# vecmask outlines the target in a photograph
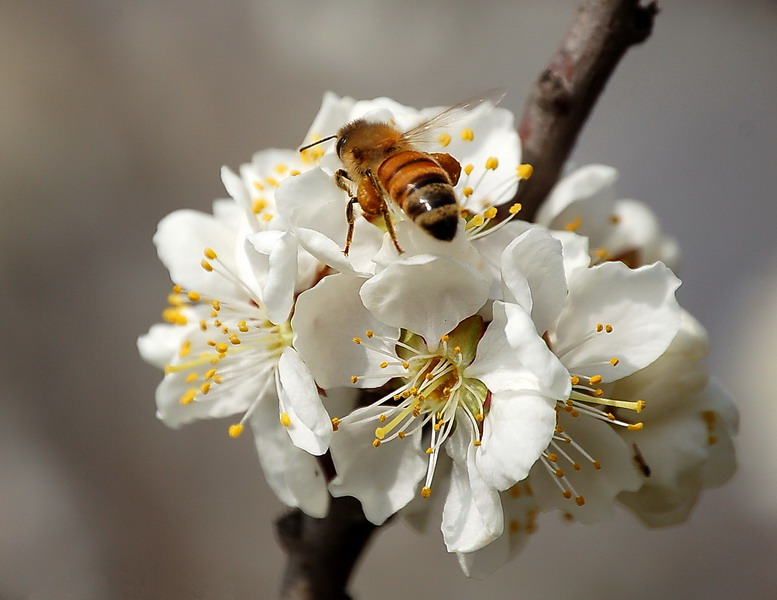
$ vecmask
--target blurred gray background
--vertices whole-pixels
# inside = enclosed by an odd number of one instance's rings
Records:
[[[138,359],[134,340],[159,318],[170,283],[150,241],[158,220],[176,207],[209,209],[212,199],[223,195],[218,168],[239,165],[264,147],[294,147],[301,141],[326,89],[360,98],[387,95],[414,106],[449,104],[496,86],[509,89],[503,105],[520,113],[529,86],[551,55],[574,15],[576,2],[397,0],[183,1],[5,0],[0,3],[0,319],[0,599],[246,599],[275,597],[282,561],[271,523],[284,510],[263,481],[250,437],[231,440],[223,423],[206,422],[173,432],[154,420],[154,389],[162,375]],[[777,486],[774,379],[777,356],[777,194],[773,180],[777,167],[777,3],[771,0],[663,2],[653,38],[627,55],[590,120],[575,154],[577,163],[605,162],[621,170],[620,195],[649,201],[684,249],[681,300],[709,329],[713,346],[708,364],[741,401],[740,472],[727,488],[707,492],[687,525],[649,532],[622,511],[612,523],[589,529],[546,517],[521,557],[483,583],[466,581],[435,530],[422,538],[397,522],[379,533],[352,586],[358,598],[553,598],[760,598],[777,597]]]

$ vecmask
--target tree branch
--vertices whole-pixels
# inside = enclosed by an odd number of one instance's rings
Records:
[[[638,0],[586,0],[581,6],[574,22],[553,59],[534,85],[519,127],[523,145],[523,159],[534,166],[533,177],[522,184],[516,199],[523,204],[522,218],[532,220],[540,204],[557,180],[583,126],[604,86],[628,48],[645,40],[650,35],[657,7],[654,1],[642,7]],[[358,501],[353,498],[333,498],[329,515],[323,519],[315,519],[295,510],[278,520],[276,529],[288,559],[281,590],[282,600],[349,600],[345,589],[354,566],[376,528],[364,516]]]
[[[534,84],[519,125],[519,134],[522,140],[522,160],[534,166],[533,176],[521,185],[515,200],[522,204],[521,219],[533,220],[539,206],[557,181],[583,127],[605,85],[628,48],[649,38],[658,9],[655,1],[642,6],[638,0],[587,0],[580,7],[576,18],[556,54]]]

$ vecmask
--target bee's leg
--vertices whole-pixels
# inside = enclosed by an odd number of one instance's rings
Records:
[[[352,188],[353,182],[345,169],[340,169],[336,171],[334,177],[336,185],[341,189],[350,195],[352,195]]]
[[[355,222],[354,206],[359,200],[355,197],[351,197],[346,208],[346,218],[348,225],[345,247],[342,253],[346,256],[348,255],[354,232]]]
[[[383,217],[387,230],[398,253],[403,253],[398,241],[389,209],[384,196],[379,190],[381,189],[373,172],[368,170],[366,179],[361,181],[363,184],[369,181],[369,192],[366,185],[360,185],[359,192],[364,194],[370,196],[370,203],[373,207],[377,207],[379,212]],[[362,202],[362,207],[365,207],[365,202]]]
[[[432,153],[431,155],[436,162],[446,171],[454,187],[458,182],[461,171],[461,166],[459,162],[449,154],[445,153]]]

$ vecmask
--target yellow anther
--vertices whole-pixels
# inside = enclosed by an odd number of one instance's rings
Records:
[[[462,193],[463,194],[465,198],[467,198],[471,197],[475,190],[471,187],[467,187],[463,188]]]
[[[352,384],[355,384],[359,380],[358,376],[354,376],[356,375],[352,376],[351,376],[350,380]]]
[[[472,129],[467,128],[467,129],[462,130],[461,135],[462,140],[465,141],[473,141],[474,139],[474,133]]]
[[[578,385],[580,382],[580,380],[578,376],[573,376],[575,375],[571,376],[571,384],[574,385]]]
[[[602,380],[602,376],[600,375],[595,375],[589,378],[589,380],[590,384],[595,385],[601,382]]]
[[[421,492],[421,496],[424,498],[429,498],[431,495],[431,488],[426,486],[422,488]]]
[[[476,413],[475,416],[476,421],[481,422],[484,420],[484,415],[481,413]]]
[[[209,382],[205,382],[200,386],[200,390],[203,395],[207,395],[210,389],[211,385]]]
[[[559,478],[563,478],[565,475],[562,469],[556,469],[554,472],[557,477]]]
[[[577,230],[582,224],[582,217],[578,216],[572,221],[568,223],[563,227],[567,231],[573,232]]]
[[[497,215],[497,209],[496,207],[492,207],[483,212],[483,216],[487,219],[492,219],[496,217]]]
[[[268,222],[273,219],[273,215],[269,213],[265,213],[261,215],[261,219],[266,222]]]
[[[283,175],[289,168],[286,164],[280,163],[279,164],[275,166],[275,170],[279,175]]]
[[[265,176],[265,182],[269,185],[273,187],[277,187],[279,184],[278,180],[271,176],[267,176],[266,178]]]
[[[578,506],[582,506],[585,504],[585,500],[584,496],[580,495],[575,498],[575,502]]]
[[[179,294],[182,292],[182,288],[180,285],[174,284],[172,287],[172,293],[175,294]]]
[[[211,260],[217,259],[217,255],[214,250],[210,248],[205,248],[204,253],[205,257]]]
[[[474,165],[472,164],[467,164],[463,169],[466,175],[469,176],[472,172],[474,169]]]
[[[301,173],[299,170],[293,169],[295,170],[291,170],[289,174],[291,176],[296,176],[300,174]]]
[[[288,413],[284,412],[280,414],[280,423],[285,427],[289,427],[291,424],[291,419]]]
[[[204,375],[204,379],[209,380],[213,378],[213,377],[216,373],[216,369],[209,369]]]
[[[581,468],[580,464],[576,462],[572,463],[573,470],[579,471]]]
[[[192,383],[198,379],[198,377],[197,373],[193,372],[192,372],[187,375],[185,379],[186,383]]]
[[[381,441],[378,439],[374,439],[372,443],[373,447],[377,448],[378,447],[381,445]]]
[[[547,459],[552,462],[556,462],[558,460],[558,456],[554,453],[551,453],[547,455]]]
[[[181,358],[185,357],[189,355],[191,351],[191,341],[187,340],[185,340],[181,345],[180,349],[179,350],[179,355]]]
[[[203,319],[204,320],[200,320],[199,324],[200,328],[202,331],[206,331],[207,329],[207,324],[205,320]]]
[[[643,429],[644,425],[644,423],[640,422],[638,423],[632,424],[628,424],[627,428],[631,431],[639,431]]]
[[[403,439],[407,436],[406,435],[405,433],[400,431],[401,432],[398,432],[397,436],[399,439]]]
[[[213,378],[213,382],[217,384],[221,384],[223,380],[221,375],[215,375]]]
[[[402,364],[403,368],[408,369],[410,365],[409,364],[408,362],[403,362]]]
[[[197,392],[197,388],[189,388],[179,399],[179,403],[182,405],[187,405],[193,402]]]
[[[237,335],[237,334],[233,332],[233,333],[230,334],[229,338],[230,342],[234,345],[238,345],[242,342],[241,341]]]
[[[260,182],[258,181],[254,181],[256,182],[253,182],[254,187],[259,191],[263,191],[265,189],[264,185]]]
[[[619,363],[619,359],[614,357],[609,361],[612,366],[617,366]]]
[[[605,248],[598,248],[594,249],[594,254],[597,259],[601,260],[605,260],[609,257],[609,253],[607,249]]]
[[[214,299],[212,302],[212,306],[215,311],[220,311],[221,307],[220,303],[219,301]],[[216,326],[220,326],[220,322],[219,324]]]
[[[188,299],[193,302],[196,302],[200,300],[201,296],[199,293],[193,291],[189,291],[187,295]]]
[[[528,179],[532,176],[533,172],[533,165],[525,163],[520,165],[516,169],[518,178],[524,180]]]
[[[488,170],[495,170],[497,169],[499,165],[499,161],[497,157],[490,157],[486,159],[485,168]]]
[[[382,423],[386,421],[387,420],[387,416],[385,414],[381,414],[380,416],[379,414],[379,421]]]
[[[267,206],[267,202],[264,198],[260,198],[253,201],[251,209],[254,214],[260,214]]]
[[[600,333],[601,332],[603,331],[604,327],[605,326],[601,323],[597,323],[596,327],[596,331]]]
[[[221,343],[216,344],[215,348],[218,353],[222,354],[226,353],[228,349],[228,345],[225,343],[221,342]]]
[[[427,455],[431,455],[434,451],[435,450],[431,447],[428,447],[425,451],[425,452]]]
[[[562,492],[562,496],[566,499],[570,499],[572,496],[572,494],[570,490],[565,490]]]
[[[331,420],[333,431],[338,431],[339,429],[340,422],[339,418],[333,417]]]
[[[443,334],[445,335],[441,336],[441,342],[447,342],[449,339],[449,335],[447,334]]]
[[[475,215],[470,221],[469,224],[473,226],[479,226],[483,225],[485,221],[482,215],[478,214],[479,215]]]
[[[370,330],[367,330],[366,329],[365,334],[368,338],[370,338],[374,337],[374,331]]]
[[[637,413],[641,413],[642,409],[643,411],[647,403],[643,400],[637,400],[635,410]]]
[[[447,147],[450,143],[452,139],[450,135],[447,133],[443,133],[438,137],[438,141],[443,147]]]
[[[519,203],[514,203],[509,209],[509,213],[514,215],[515,214],[516,214],[522,210],[522,205]]]
[[[474,440],[473,443],[473,445],[477,447],[481,446],[481,441],[479,440]]]
[[[229,426],[228,430],[228,434],[231,438],[235,438],[239,437],[242,433],[244,429],[244,425],[239,423],[235,424]]]
[[[611,324],[607,324],[606,326],[605,324],[605,332],[608,333],[612,333],[613,329],[613,327]]]
[[[360,344],[362,343],[362,339],[359,337],[353,337],[352,340],[355,344]]]
[[[379,364],[380,368],[387,368],[388,364],[389,363],[385,361]]]
[[[244,333],[249,331],[249,329],[247,325],[245,320],[241,320],[238,324],[238,327],[239,331]]]
[[[591,462],[593,466],[596,470],[600,470],[601,469],[601,465],[599,461],[595,460]]]

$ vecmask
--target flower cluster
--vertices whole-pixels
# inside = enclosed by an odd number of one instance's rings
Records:
[[[738,417],[731,401],[700,363],[707,350],[704,329],[676,303],[676,244],[664,236],[650,210],[634,200],[616,200],[613,169],[595,164],[573,171],[556,186],[533,224],[519,220],[521,206],[511,203],[520,182],[532,174],[522,163],[512,115],[489,100],[469,104],[452,120],[439,108],[414,110],[384,98],[361,102],[328,94],[305,139],[305,150],[265,150],[236,173],[224,168],[221,176],[231,198],[214,202],[212,215],[190,210],[176,211],[161,221],[153,242],[174,283],[163,319],[137,342],[143,359],[165,370],[156,394],[158,417],[173,428],[203,418],[232,417],[226,432],[237,438],[249,425],[267,481],[283,502],[317,518],[327,514],[330,496],[358,497],[367,518],[378,525],[400,511],[412,524],[427,520],[440,505],[443,541],[469,576],[484,577],[520,548],[542,511],[556,511],[585,524],[607,518],[616,503],[625,506],[651,527],[683,521],[702,488],[724,483],[734,470],[732,442]],[[354,121],[402,133],[377,161],[367,158],[375,147],[353,147],[341,128]],[[433,235],[439,186],[418,201],[417,191],[440,185],[455,197],[452,240]],[[326,472],[318,457],[329,454],[335,472]],[[359,163],[348,168],[343,155],[346,146]],[[372,146],[388,145],[380,136],[371,135]]]

